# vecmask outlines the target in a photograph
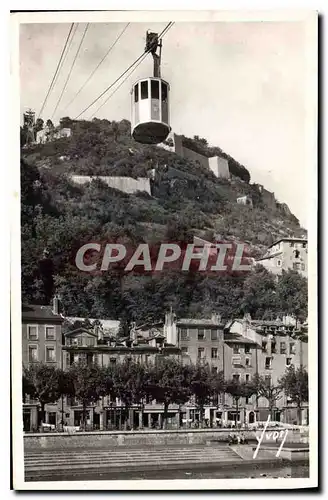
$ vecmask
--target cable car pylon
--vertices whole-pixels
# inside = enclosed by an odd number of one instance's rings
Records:
[[[170,87],[168,83],[161,78],[161,62],[162,42],[157,33],[147,31],[145,52],[151,53],[154,61],[153,72],[153,76],[140,80],[134,84],[131,91],[132,97],[132,109],[131,126],[132,136],[137,142],[145,144],[158,144],[164,141],[169,134],[171,129],[169,123],[169,95]]]

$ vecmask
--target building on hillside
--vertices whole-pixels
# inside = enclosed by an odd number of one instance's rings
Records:
[[[173,133],[173,141],[174,145],[173,148],[165,146],[165,150],[166,149],[173,151],[179,156],[186,159],[197,162],[202,165],[202,166],[211,170],[217,178],[230,179],[230,175],[229,164],[227,159],[222,157],[216,156],[209,158],[188,148],[183,145],[182,140],[182,136]]]
[[[237,204],[245,205],[251,207],[253,207],[253,203],[252,198],[248,195],[243,195],[245,196],[238,197],[237,200]]]
[[[247,316],[242,319],[236,319],[228,323],[225,328],[225,354],[224,373],[227,380],[234,379],[245,382],[250,381],[255,374],[261,376],[273,387],[277,386],[279,380],[284,374],[287,368],[292,365],[296,368],[302,367],[307,369],[308,361],[307,326],[297,327],[296,322],[292,321],[278,319],[274,321],[252,320]],[[269,414],[269,403],[266,399],[253,396],[246,403],[244,407],[245,416],[238,414],[238,420],[246,420],[249,424],[255,420],[265,421]],[[280,394],[279,399],[275,402],[273,410],[274,414],[273,420],[291,423],[297,421],[297,409],[284,394]],[[308,422],[308,405],[305,403],[302,413],[303,424]],[[231,397],[226,396],[226,403],[228,399],[232,404]]]
[[[281,239],[272,244],[267,250],[264,256],[256,261],[256,262],[264,267],[271,272],[277,275],[281,274],[283,269],[286,271],[292,269],[298,271],[302,276],[307,277],[308,243],[305,238],[281,238]]]
[[[254,187],[257,186],[258,190],[261,195],[261,198],[263,202],[268,208],[275,209],[276,207],[276,201],[274,193],[267,190],[263,187],[263,185],[258,184],[254,184]]]
[[[31,305],[23,305],[22,310],[22,358],[23,366],[27,367],[36,363],[43,363],[60,368],[62,361],[62,328],[63,318],[59,313],[59,300],[55,296],[53,306]],[[26,397],[23,406],[23,421],[24,431],[35,430],[39,427],[38,416],[38,411],[39,403]],[[45,406],[46,418],[46,422],[52,425],[58,424],[57,413],[57,404],[51,405],[50,404]]]

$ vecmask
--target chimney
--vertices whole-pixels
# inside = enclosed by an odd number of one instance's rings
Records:
[[[52,311],[54,315],[59,315],[60,303],[60,296],[56,294],[53,299],[53,306]]]
[[[221,322],[221,315],[218,313],[212,313],[211,319],[214,324],[220,324]]]
[[[130,335],[130,339],[133,341],[137,340],[137,338],[136,323],[134,322],[131,323]]]

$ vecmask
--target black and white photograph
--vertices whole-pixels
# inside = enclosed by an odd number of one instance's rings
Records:
[[[317,163],[317,74],[318,14],[314,11],[239,11],[190,12],[186,11],[28,12],[11,14],[14,162],[17,195],[13,201],[11,298],[13,485],[15,490],[124,489],[292,489],[316,487],[318,479],[317,292]]]

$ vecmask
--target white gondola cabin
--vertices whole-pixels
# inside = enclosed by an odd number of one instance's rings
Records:
[[[131,93],[132,95],[132,111],[131,128],[133,138],[138,142],[146,144],[157,144],[165,141],[171,130],[169,123],[169,92],[170,88],[168,83],[160,78],[150,77],[138,81],[133,85]]]

